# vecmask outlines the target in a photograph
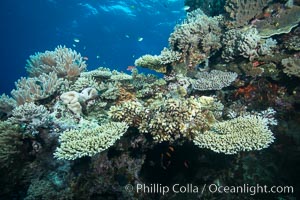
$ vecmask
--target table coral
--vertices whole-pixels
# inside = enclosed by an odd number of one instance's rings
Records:
[[[84,128],[77,130],[71,130],[63,132],[59,137],[60,145],[56,150],[53,157],[60,159],[72,160],[86,156],[92,156],[107,149],[115,143],[126,131],[128,127],[127,123],[121,122],[112,122],[93,128]]]
[[[274,137],[272,132],[270,131],[266,122],[262,117],[251,115],[247,116],[243,116],[230,120],[214,124],[210,130],[203,133],[196,135],[193,142],[201,148],[207,148],[219,153],[231,154],[235,154],[241,151],[245,151],[260,150],[267,147],[274,141]]]

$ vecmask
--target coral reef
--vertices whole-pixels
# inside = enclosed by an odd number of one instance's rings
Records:
[[[22,105],[17,107],[12,111],[12,116],[8,120],[14,124],[18,124],[22,126],[25,130],[25,132],[34,135],[39,133],[38,129],[43,127],[45,128],[49,125],[50,121],[49,115],[50,113],[45,106],[41,105],[37,105],[31,102],[32,103],[26,103]]]
[[[121,122],[111,122],[94,128],[92,129],[84,128],[77,130],[72,130],[66,131],[61,134],[59,138],[60,143],[60,147],[57,148],[54,154],[55,158],[61,159],[72,160],[86,156],[92,156],[107,149],[115,143],[126,131],[128,127],[127,123]]]
[[[248,24],[250,20],[254,18],[257,15],[261,13],[271,0],[254,0],[250,1],[244,0],[238,1],[240,0],[226,0],[225,7],[225,9],[228,13],[231,20],[235,27],[240,27]]]
[[[66,82],[61,79],[57,77],[56,73],[52,72],[48,73],[50,74],[42,74],[37,77],[29,78],[25,78],[23,77],[20,79],[15,83],[16,87],[16,89],[12,90],[11,93],[13,97],[16,101],[18,105],[22,105],[26,103],[33,102],[39,100],[45,99],[49,97],[55,93],[55,92],[59,91],[62,86],[66,84]]]
[[[246,57],[244,58],[249,58],[249,60],[253,60],[257,56],[257,52],[258,44],[260,40],[260,36],[259,36],[257,31],[254,27],[245,31],[240,29],[233,29],[226,32],[222,40],[223,46],[222,56],[225,60],[226,61],[230,61],[235,59],[236,57],[241,56]]]
[[[6,168],[12,170],[13,166],[21,153],[21,147],[23,143],[21,140],[20,130],[19,130],[18,126],[16,126],[8,122],[2,122],[1,120],[0,125],[0,169]]]
[[[68,109],[72,111],[74,114],[78,115],[78,116],[82,114],[82,104],[86,104],[90,101],[95,99],[98,95],[98,93],[96,89],[92,88],[86,88],[84,89],[83,89],[81,93],[80,93],[73,91],[66,92],[61,95],[60,98],[62,100],[63,104],[67,105]]]
[[[233,72],[225,72],[217,70],[213,70],[210,72],[198,72],[194,77],[198,79],[190,79],[192,86],[194,90],[204,91],[211,90],[220,90],[223,88],[228,86],[237,78],[237,74]]]
[[[17,104],[15,100],[8,96],[4,94],[3,93],[0,97],[0,112],[4,113],[8,116],[10,116],[12,111],[16,106]]]
[[[64,46],[57,46],[54,51],[47,51],[43,53],[37,53],[31,56],[27,62],[26,69],[30,76],[38,76],[44,73],[48,74],[48,73],[52,72],[56,73],[59,78],[64,77],[68,79],[71,79],[80,75],[80,73],[86,69],[86,64],[81,55],[74,50],[67,48]]]
[[[208,106],[201,105],[200,100],[192,98],[185,99],[174,99],[172,98],[168,99],[156,100],[146,107],[137,101],[126,102],[118,106],[111,106],[109,114],[113,120],[124,121],[130,125],[138,128],[143,133],[150,133],[156,141],[160,142],[165,141],[174,141],[179,138],[183,137],[189,139],[194,137],[195,132],[206,130],[215,119],[212,112],[210,112]]]
[[[282,9],[284,8],[279,8],[276,15],[272,15],[268,18],[264,20],[256,20],[254,24],[258,31],[258,34],[263,38],[268,38],[272,36],[281,34],[288,33],[295,27],[299,25],[298,24],[300,20],[300,6],[292,6],[294,7]]]
[[[282,62],[281,62],[284,67],[283,72],[289,76],[293,76],[300,77],[300,59],[296,57],[296,58],[291,57],[289,58],[283,59]]]
[[[278,163],[298,164],[300,142],[298,132],[300,119],[299,110],[300,88],[297,83],[299,76],[299,27],[295,27],[299,20],[298,7],[285,0],[275,1],[266,0],[244,1],[227,0],[225,8],[230,16],[212,16],[224,11],[223,6],[226,0],[192,1],[186,0],[187,19],[176,26],[169,38],[169,46],[164,48],[159,55],[145,55],[137,59],[134,66],[129,66],[130,74],[103,67],[90,71],[85,71],[87,58],[82,58],[80,54],[63,46],[59,46],[53,51],[48,51],[30,56],[26,66],[29,76],[16,81],[16,89],[11,92],[12,97],[3,94],[0,98],[0,163],[2,172],[0,178],[0,199],[175,199],[224,199],[223,193],[183,194],[168,193],[163,196],[157,193],[152,194],[127,191],[125,186],[129,184],[135,187],[137,183],[160,183],[171,187],[176,183],[191,183],[201,186],[205,184],[228,185],[241,185],[248,181],[254,184],[258,183],[276,185],[298,184],[297,175],[299,170],[285,170],[286,164],[279,167]],[[137,66],[145,67],[162,73],[158,75],[139,73]],[[250,199],[247,193],[237,197],[228,193],[227,199]],[[294,194],[274,195],[270,198],[294,199]],[[269,199],[263,193],[254,198]],[[287,182],[286,177],[297,177],[291,182]],[[268,169],[274,170],[268,175]]]
[[[235,154],[241,151],[245,151],[260,150],[267,147],[274,141],[274,137],[271,131],[269,130],[268,125],[264,119],[260,117],[256,116],[249,115],[236,118],[228,121],[215,123],[210,130],[205,132],[201,134],[196,135],[193,141],[197,145],[201,148],[207,148],[219,153],[221,152],[227,154]]]
[[[175,51],[179,51],[182,55],[182,60],[187,68],[192,68],[198,64],[201,63],[207,59],[217,50],[221,47],[220,42],[220,35],[222,31],[219,22],[217,18],[212,18],[205,15],[202,11],[198,9],[188,14],[186,20],[181,24],[175,27],[174,32],[170,35],[169,42],[171,49]]]

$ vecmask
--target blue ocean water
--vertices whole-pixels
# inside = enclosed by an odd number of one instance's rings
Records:
[[[59,45],[64,45],[81,53],[81,55],[88,58],[88,70],[92,70],[101,66],[113,68],[122,71],[126,71],[128,65],[133,65],[135,59],[145,54],[159,54],[162,48],[168,45],[168,38],[176,23],[185,17],[185,12],[183,8],[184,0],[128,0],[124,1],[106,0],[97,1],[95,0],[84,1],[80,0],[29,0],[25,1],[19,0],[4,0],[0,2],[1,35],[0,39],[1,57],[0,94],[4,93],[9,94],[14,87],[14,82],[22,76],[27,76],[25,68],[26,60],[36,52],[43,52],[47,50],[52,50]]]

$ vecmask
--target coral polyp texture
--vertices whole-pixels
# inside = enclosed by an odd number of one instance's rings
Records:
[[[55,158],[61,159],[72,160],[86,156],[92,156],[103,151],[107,149],[115,143],[126,131],[128,127],[127,123],[121,122],[111,122],[106,124],[101,125],[94,128],[84,128],[77,130],[72,130],[66,131],[61,134],[59,138],[60,143],[60,147],[57,148],[54,154]]]
[[[274,139],[273,133],[269,130],[268,126],[264,119],[258,116],[248,115],[250,116],[243,116],[230,120],[222,122],[215,123],[211,128],[211,130],[200,133],[194,137],[194,143],[201,148],[207,148],[219,153],[231,154],[235,154],[241,151],[245,151],[260,150],[269,147],[270,144],[273,143]]]
[[[30,76],[38,76],[45,73],[55,72],[58,77],[64,77],[70,79],[79,76],[81,72],[86,69],[86,64],[81,55],[74,50],[68,48],[64,46],[59,46],[53,51],[47,51],[43,53],[37,53],[31,56],[27,63],[26,69]]]

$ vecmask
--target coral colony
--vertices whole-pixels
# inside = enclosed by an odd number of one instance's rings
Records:
[[[4,94],[0,97],[1,120],[0,125],[0,157],[1,167],[12,173],[18,173],[7,169],[20,169],[18,162],[24,162],[24,174],[28,173],[30,167],[41,170],[38,163],[52,162],[51,166],[52,170],[36,172],[34,180],[27,184],[27,199],[38,199],[45,194],[45,199],[56,198],[60,194],[72,200],[79,187],[89,188],[85,195],[99,194],[114,191],[125,196],[124,199],[139,199],[137,195],[125,193],[123,183],[143,183],[143,179],[138,176],[147,157],[146,153],[158,145],[167,143],[170,147],[166,153],[162,153],[160,162],[151,161],[153,166],[158,165],[166,169],[172,166],[174,151],[186,142],[202,150],[207,149],[219,154],[242,155],[243,152],[256,152],[269,147],[275,140],[273,132],[277,125],[276,112],[282,112],[290,109],[299,97],[299,91],[287,93],[282,79],[299,81],[300,75],[299,33],[300,7],[295,5],[289,7],[268,1],[233,1],[227,0],[225,6],[228,16],[209,16],[199,9],[189,12],[183,23],[177,25],[169,38],[169,46],[164,48],[159,55],[144,55],[135,61],[136,66],[147,68],[163,74],[163,78],[141,74],[134,66],[131,75],[104,67],[90,71],[86,70],[86,62],[79,53],[64,46],[59,46],[52,51],[47,51],[30,56],[27,62],[26,69],[29,76],[20,78],[15,84],[16,88],[10,92],[12,97]],[[89,158],[91,172],[85,178],[79,175],[80,167],[76,167],[80,159]],[[94,180],[83,187],[79,184],[89,178]],[[188,169],[191,167],[189,161],[183,160],[183,166]],[[117,179],[118,173],[123,173],[123,182]],[[41,192],[48,187],[52,191]]]

